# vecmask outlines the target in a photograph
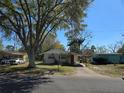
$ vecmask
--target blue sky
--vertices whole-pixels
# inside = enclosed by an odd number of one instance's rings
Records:
[[[93,37],[91,40],[91,45],[107,45],[115,43],[115,42],[123,39],[122,35],[120,34],[124,33],[124,0],[95,0],[90,6],[87,11],[87,18],[85,18],[85,23],[89,26],[86,29],[86,31],[88,31],[92,33]],[[67,45],[67,41],[65,37],[64,36],[64,32],[62,31],[60,32],[58,32],[58,38],[61,42],[63,44],[66,46]]]
[[[124,34],[124,0],[95,0],[90,6],[87,11],[87,18],[85,18],[85,23],[89,26],[86,29],[86,31],[88,31],[92,33],[93,38],[91,40],[91,45],[108,45],[116,42],[117,41],[124,39],[121,35],[123,32]],[[57,32],[59,41],[66,46],[67,44],[67,40],[64,35],[64,31],[61,31]],[[8,41],[4,42],[5,45],[10,44],[12,44],[13,41]]]

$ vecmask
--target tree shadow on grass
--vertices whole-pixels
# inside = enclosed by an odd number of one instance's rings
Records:
[[[40,74],[36,75],[23,74],[19,74],[15,72],[11,73],[13,72],[9,73],[0,73],[0,93],[31,93],[31,92],[34,88],[39,87],[37,86],[41,84],[52,83],[53,81],[51,79]]]

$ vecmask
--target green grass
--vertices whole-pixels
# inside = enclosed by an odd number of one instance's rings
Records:
[[[66,75],[73,74],[75,70],[76,69],[72,66],[60,66],[60,64],[58,68],[58,65],[47,65],[40,63],[41,64],[37,64],[37,68],[42,69],[46,71],[54,72],[55,75]]]
[[[69,75],[73,73],[74,73],[75,69],[74,67],[70,66],[59,66],[59,70],[58,67],[58,65],[47,65],[37,62],[36,67],[37,68],[29,69],[27,68],[28,64],[28,63],[16,65],[4,65],[0,66],[0,73],[5,73],[16,72],[24,74],[50,74],[53,75],[51,74],[58,75]]]
[[[113,77],[120,77],[124,76],[124,64],[118,64],[114,66],[114,64],[102,65],[96,65],[88,64],[88,68],[89,68],[98,73],[106,75]]]

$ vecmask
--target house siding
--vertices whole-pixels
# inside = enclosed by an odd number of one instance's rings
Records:
[[[108,62],[112,64],[115,64],[113,63],[118,64],[124,64],[124,55],[122,54],[96,54],[91,58],[96,58],[101,57],[107,59]]]

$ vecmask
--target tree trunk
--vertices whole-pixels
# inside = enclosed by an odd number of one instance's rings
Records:
[[[36,67],[35,62],[35,53],[32,51],[28,53],[29,63],[28,68],[35,68]]]

